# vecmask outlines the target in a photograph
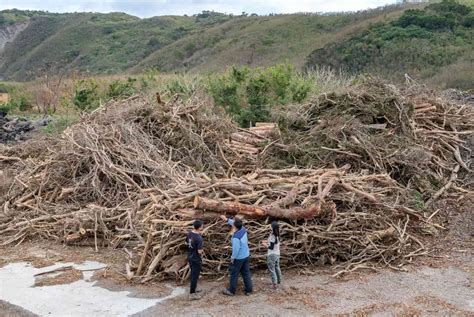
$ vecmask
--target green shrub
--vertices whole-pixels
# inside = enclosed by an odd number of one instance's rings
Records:
[[[77,121],[71,118],[61,116],[59,117],[53,118],[48,124],[48,125],[42,128],[42,131],[48,134],[59,134],[63,132],[67,127],[75,123]]]
[[[194,92],[196,92],[198,80],[195,78],[189,78],[186,76],[180,75],[171,79],[166,85],[166,90],[170,92],[173,95],[177,94],[181,96],[182,97],[187,98],[191,96]]]
[[[11,103],[7,103],[3,104],[0,104],[0,113],[3,113],[8,114],[9,112],[15,108],[15,107],[16,106]]]
[[[474,26],[474,12],[471,12],[471,13],[463,18],[462,25],[465,27],[469,28],[473,28]]]
[[[10,89],[9,88],[8,86],[2,83],[0,83],[0,93],[8,93]]]
[[[32,108],[32,104],[30,100],[32,98],[28,94],[18,89],[8,89],[8,90],[11,94],[11,99],[9,103],[2,105],[2,110],[8,113],[9,112],[16,109],[17,110],[23,112],[28,110]]]
[[[108,98],[112,98],[116,99],[120,98],[129,97],[136,93],[138,91],[135,87],[135,83],[137,80],[133,78],[129,78],[125,81],[121,80],[115,80],[110,83],[108,87],[107,96]]]
[[[81,80],[75,85],[73,97],[73,103],[76,107],[82,111],[84,111],[96,108],[100,102],[98,86],[97,82],[91,79],[87,80]]]
[[[21,95],[14,96],[14,97],[11,102],[14,104],[14,107],[23,112],[31,109],[32,108],[32,104],[29,99],[25,94],[19,94]]]
[[[293,101],[299,103],[304,101],[308,96],[311,90],[312,86],[313,86],[311,81],[306,78],[294,78],[290,84],[289,89],[291,93],[292,102]]]
[[[298,75],[292,66],[287,64],[280,64],[266,68],[259,68],[251,69],[247,67],[232,67],[223,74],[210,77],[207,86],[209,92],[213,98],[216,105],[221,106],[242,126],[246,127],[260,121],[267,121],[272,107],[291,102],[301,102],[306,99],[312,87],[311,79]]]
[[[442,2],[436,3],[431,4],[425,8],[428,10],[431,10],[441,15],[447,15],[464,16],[470,13],[472,10],[471,8],[465,5],[461,4],[454,0],[443,0]]]

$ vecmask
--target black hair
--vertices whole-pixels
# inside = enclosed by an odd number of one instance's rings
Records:
[[[279,226],[279,225],[278,221],[272,221],[271,226],[273,235],[275,236],[275,244],[277,244],[278,243],[278,239],[280,235]]]
[[[195,220],[193,224],[194,229],[196,229],[196,230],[202,227],[203,225],[203,221],[201,220]]]
[[[241,219],[239,218],[235,218],[234,221],[234,225],[239,231],[242,228],[243,224]]]

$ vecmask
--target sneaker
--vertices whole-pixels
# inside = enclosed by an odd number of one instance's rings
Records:
[[[228,289],[224,289],[222,293],[225,295],[229,296],[233,296],[236,294],[231,293]]]
[[[203,291],[200,289],[196,289],[195,293],[196,291],[196,293],[200,293]]]
[[[253,292],[251,291],[249,292],[245,291],[245,296],[249,296],[252,295]]]
[[[276,284],[272,284],[272,289],[274,290],[278,290],[278,285]]]
[[[197,300],[201,299],[201,296],[200,295],[196,293],[193,293],[189,295],[189,299],[192,300]]]

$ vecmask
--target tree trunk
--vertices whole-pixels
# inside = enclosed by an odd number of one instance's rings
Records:
[[[251,205],[248,205],[236,202],[224,202],[218,201],[196,196],[194,200],[194,208],[204,210],[222,213],[227,213],[235,215],[238,214],[250,217],[251,218],[261,218],[267,216],[267,212],[263,209],[259,207]]]
[[[196,196],[194,202],[194,208],[204,210],[221,213],[226,213],[234,215],[238,214],[244,216],[251,218],[259,218],[270,217],[295,220],[307,219],[311,219],[323,213],[320,210],[328,208],[321,208],[321,205],[316,204],[307,208],[301,207],[295,207],[287,209],[276,206],[267,206],[261,207],[234,202],[223,202]],[[326,207],[323,203],[324,207]]]

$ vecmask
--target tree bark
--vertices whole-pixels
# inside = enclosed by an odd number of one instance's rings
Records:
[[[287,209],[273,205],[261,207],[234,202],[223,202],[196,196],[194,202],[194,208],[204,210],[221,213],[226,213],[234,215],[240,215],[252,218],[259,218],[270,217],[295,220],[312,219],[321,213],[321,204],[316,204],[307,208],[301,207],[295,207]]]
[[[203,210],[211,211],[221,213],[229,213],[234,215],[238,214],[246,216],[253,218],[261,218],[267,216],[267,212],[260,207],[249,205],[244,204],[236,202],[223,202],[219,201],[196,196],[194,200],[194,208],[198,209]]]

